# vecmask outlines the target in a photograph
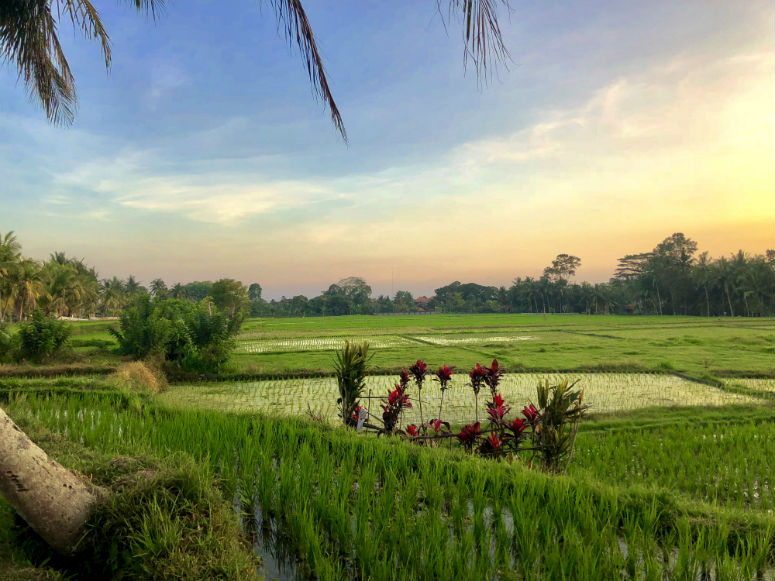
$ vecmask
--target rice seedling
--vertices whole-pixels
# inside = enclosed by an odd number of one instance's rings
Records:
[[[712,386],[689,381],[672,375],[608,373],[541,374],[527,373],[507,373],[502,376],[498,388],[499,392],[506,400],[514,402],[532,401],[535,396],[535,385],[540,381],[547,380],[554,385],[566,379],[579,381],[585,390],[585,401],[590,407],[590,415],[654,407],[695,406],[718,406],[756,403],[757,398],[741,393],[731,393]],[[332,423],[338,416],[336,402],[338,396],[335,380],[329,377],[310,377],[302,379],[281,379],[173,385],[159,397],[164,403],[184,407],[199,407],[244,412],[262,412],[283,415],[306,416],[308,406]],[[477,399],[468,385],[468,374],[452,374],[449,389],[442,391],[437,382],[427,382],[422,391],[422,400],[425,408],[435,410],[443,405],[444,419],[457,426],[475,422]],[[360,398],[373,414],[376,402],[385,393],[394,389],[394,379],[389,376],[367,376],[363,392],[376,394],[372,400]],[[419,410],[415,406],[402,412],[404,424],[421,424]]]
[[[293,556],[310,575],[322,578],[522,578],[664,578],[707,570],[719,578],[734,570],[753,578],[760,569],[766,579],[772,565],[772,496],[763,486],[772,482],[773,423],[762,418],[722,423],[717,421],[597,430],[580,430],[576,443],[578,454],[569,477],[549,477],[520,465],[472,458],[455,449],[407,446],[396,438],[364,438],[343,429],[317,425],[301,419],[197,409],[169,409],[149,402],[137,407],[105,394],[29,394],[22,398],[12,392],[5,407],[16,421],[47,426],[68,438],[113,453],[183,451],[218,474],[224,495],[258,505],[263,519],[289,540]],[[280,380],[273,383],[286,390],[284,402],[293,401],[303,393],[304,382]],[[672,388],[711,391],[715,388],[663,376],[644,379],[670,379]],[[444,410],[466,391],[461,376],[445,396]],[[271,382],[259,382],[244,391],[254,398],[264,397]],[[727,520],[720,519],[720,504],[742,498],[743,507],[724,509]],[[601,401],[612,377],[604,376],[594,382]],[[441,396],[438,385],[427,381],[422,393],[426,403],[435,390]],[[501,391],[522,379],[505,374],[497,387]],[[327,381],[334,400],[336,387],[330,378],[309,379],[307,386]],[[376,377],[368,380],[386,390],[392,379]],[[760,499],[745,506],[743,492],[753,495],[755,486]],[[470,419],[475,406],[469,394],[469,408],[459,417]],[[652,490],[630,485],[634,483],[655,482]],[[589,387],[584,401],[593,403],[591,391]],[[229,397],[234,388],[229,385],[223,397]],[[650,417],[658,421],[658,407]],[[664,548],[668,558],[657,557]]]

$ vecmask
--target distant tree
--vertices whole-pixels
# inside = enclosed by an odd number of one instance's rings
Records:
[[[166,298],[169,292],[166,284],[160,277],[151,281],[150,286],[150,292],[153,298]]]
[[[256,283],[252,283],[248,288],[248,294],[250,302],[258,301],[262,300],[262,288],[260,284]]]
[[[351,304],[351,312],[362,314],[367,314],[371,309],[371,305],[370,301],[372,289],[363,278],[352,276],[340,280],[334,286],[338,287]]]
[[[210,281],[196,281],[183,285],[183,289],[187,298],[196,302],[198,302],[210,295],[213,283]]]
[[[409,291],[400,290],[396,292],[392,302],[395,312],[413,312],[417,311],[417,307],[415,303],[414,298]]]
[[[133,275],[130,274],[125,284],[125,289],[128,296],[131,299],[140,294],[145,294],[148,292],[147,289],[138,282]]]
[[[189,298],[185,286],[178,281],[169,291],[168,297],[176,299],[185,299]]]
[[[567,281],[570,277],[574,276],[578,268],[581,264],[581,259],[575,256],[566,254],[558,254],[552,262],[552,265],[544,270],[544,273],[548,275],[554,282],[562,280]]]
[[[214,303],[218,309],[226,312],[231,319],[244,316],[245,312],[248,307],[248,290],[242,283],[233,279],[221,279],[213,283],[210,293]]]
[[[379,295],[376,300],[375,309],[377,313],[390,313],[394,312],[394,306],[389,296]]]

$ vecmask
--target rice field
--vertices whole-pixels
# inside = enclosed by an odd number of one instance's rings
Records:
[[[737,378],[725,381],[726,384],[732,386],[740,386],[746,389],[758,391],[769,392],[775,393],[775,379],[769,378]]]
[[[249,321],[237,344],[232,373],[256,379],[174,384],[151,399],[115,392],[104,377],[0,379],[3,406],[15,420],[42,426],[83,445],[116,454],[185,452],[215,473],[265,562],[266,579],[484,579],[493,581],[555,579],[675,580],[775,580],[775,393],[775,322],[671,317],[660,318],[436,315],[424,317],[363,317]],[[442,363],[459,366],[443,402],[441,417],[457,426],[473,421],[476,407],[465,370],[477,361],[488,364],[495,356],[511,373],[504,375],[499,390],[514,414],[534,398],[537,381],[578,380],[591,411],[581,426],[567,477],[547,476],[521,460],[495,462],[469,456],[457,448],[410,445],[401,438],[377,438],[344,430],[337,419],[337,387],[330,373],[333,353],[346,339],[369,342],[375,354],[364,400],[374,413],[381,413],[380,401],[398,378],[393,372],[421,357],[433,367]],[[428,379],[422,393],[425,420],[439,415],[441,394],[437,383]],[[408,388],[415,405],[403,416],[403,424],[420,422],[416,386]],[[485,387],[479,397],[480,420],[489,394]]]
[[[154,405],[138,408],[108,397],[12,396],[5,407],[16,421],[43,425],[67,438],[115,454],[130,454],[137,450],[184,451],[218,474],[225,496],[232,498],[267,567],[267,576],[294,579],[624,579],[774,580],[775,519],[770,515],[771,493],[764,494],[763,474],[773,475],[771,454],[749,455],[750,446],[771,449],[775,441],[772,418],[731,428],[685,426],[663,434],[662,447],[644,432],[601,443],[593,430],[580,445],[581,457],[569,478],[551,477],[521,465],[475,459],[456,449],[408,446],[398,438],[365,438],[298,419],[279,419],[200,410],[163,410]],[[745,494],[713,493],[702,480],[725,463],[730,468],[718,474],[720,492],[743,487],[760,498],[745,506]],[[682,447],[672,456],[677,467],[651,490],[642,486],[673,450],[671,441]],[[708,437],[715,433],[724,443],[711,459]],[[752,470],[740,471],[747,457]],[[707,452],[691,454],[692,444]],[[668,492],[685,485],[677,497]]]
[[[330,370],[333,353],[347,339],[357,342],[369,341],[375,355],[372,364],[376,373],[392,373],[419,357],[432,365],[447,364],[461,369],[470,367],[474,362],[497,358],[508,370],[580,372],[603,371],[651,372],[678,371],[696,377],[775,377],[775,319],[712,319],[697,317],[650,317],[559,315],[550,316],[507,314],[477,315],[439,315],[420,316],[356,316],[283,319],[252,319],[245,322],[232,363],[234,375],[266,376],[303,373],[320,374]]]
[[[335,351],[341,349],[347,341],[358,343],[369,342],[370,349],[380,349],[393,348],[401,346],[415,346],[419,343],[442,346],[453,345],[474,345],[509,344],[518,342],[536,340],[535,336],[510,335],[506,336],[498,335],[483,335],[463,336],[444,334],[430,335],[403,336],[384,334],[377,334],[370,336],[352,336],[320,337],[255,339],[244,337],[237,342],[235,353],[246,354],[299,352],[314,351]]]
[[[252,354],[267,353],[305,351],[335,351],[342,348],[347,340],[354,342],[361,343],[368,341],[372,349],[379,349],[390,348],[411,343],[411,341],[402,337],[387,335],[388,336],[377,335],[373,337],[360,336],[356,337],[302,338],[251,340],[242,340],[238,341],[235,352]]]
[[[607,413],[654,407],[693,406],[720,406],[732,404],[751,404],[759,400],[745,394],[728,392],[712,386],[697,383],[671,375],[610,373],[602,374],[527,374],[505,374],[500,385],[500,393],[516,411],[534,399],[536,386],[539,380],[558,382],[566,379],[579,381],[578,386],[585,388],[585,402],[591,406],[590,413]],[[245,412],[259,412],[289,416],[306,415],[308,411],[321,415],[329,422],[337,423],[336,401],[338,394],[334,377],[175,385],[159,396],[162,402],[181,407],[189,406]],[[455,425],[473,422],[475,414],[475,397],[468,384],[468,375],[454,374],[450,390],[445,393],[441,417]],[[398,379],[393,376],[373,376],[368,379],[366,394],[371,394],[371,405],[365,404],[374,412],[381,415],[380,400]],[[428,380],[422,392],[422,397],[426,420],[438,416],[441,403],[441,392],[437,383]],[[415,400],[415,405],[404,414],[405,423],[419,423],[419,408],[416,404],[417,392],[410,389],[409,393]],[[480,415],[489,392],[482,391],[479,396]]]

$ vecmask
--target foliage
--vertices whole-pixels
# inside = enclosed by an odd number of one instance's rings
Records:
[[[583,404],[584,390],[572,390],[576,382],[570,383],[567,379],[555,385],[550,385],[549,381],[545,380],[537,386],[538,416],[538,423],[540,430],[534,431],[534,442],[540,449],[542,466],[545,470],[553,472],[560,472],[565,470],[571,458],[580,420],[588,407]],[[532,414],[525,414],[529,421]]]
[[[35,310],[30,322],[20,324],[18,330],[18,339],[19,345],[18,358],[39,362],[60,353],[66,346],[71,330],[66,323],[45,315],[41,310]]]
[[[233,279],[220,279],[212,285],[210,292],[213,302],[218,309],[228,314],[229,318],[233,319],[237,317],[244,318],[248,308],[249,299],[248,296],[248,289],[240,282]]]
[[[10,359],[14,348],[14,341],[8,325],[1,320],[0,321],[0,363]]]
[[[139,295],[133,306],[123,311],[120,316],[120,330],[111,327],[110,332],[118,341],[120,351],[135,358],[158,357],[187,371],[200,372],[217,372],[225,364],[234,345],[233,336],[238,333],[242,320],[240,315],[233,318],[213,307],[212,303],[206,299],[197,304],[177,299],[152,299],[147,295]]]
[[[336,353],[334,364],[334,371],[337,383],[339,395],[337,403],[340,407],[341,416],[344,424],[351,426],[357,424],[357,417],[352,417],[359,406],[359,400],[362,396],[362,392],[365,386],[367,374],[367,366],[370,359],[368,352],[369,346],[368,342],[357,344],[346,341],[344,347]]]
[[[487,413],[490,424],[490,430],[483,430],[477,416],[475,423],[466,425],[456,434],[452,434],[450,423],[443,420],[440,406],[439,417],[425,423],[420,412],[420,424],[409,424],[404,432],[398,425],[405,409],[412,408],[408,388],[413,379],[418,391],[417,401],[421,402],[422,387],[427,371],[427,365],[420,359],[407,370],[403,369],[395,386],[382,401],[382,427],[365,425],[381,434],[401,434],[418,443],[427,444],[454,437],[469,452],[476,452],[485,457],[500,457],[519,458],[521,453],[529,452],[527,456],[531,464],[535,458],[545,472],[564,472],[572,456],[574,444],[580,421],[588,408],[583,402],[583,390],[573,390],[574,384],[565,380],[553,385],[547,380],[539,381],[537,388],[538,409],[532,404],[523,407],[522,418],[506,419],[511,409],[497,390],[504,370],[495,359],[489,367],[477,363],[469,374],[470,384],[476,396],[478,416],[478,392],[484,384],[490,388],[492,399],[487,405]],[[442,388],[442,398],[451,378],[451,370],[445,364],[435,374]],[[531,446],[523,445],[529,437]]]

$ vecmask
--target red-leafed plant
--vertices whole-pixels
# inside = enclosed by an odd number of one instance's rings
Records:
[[[423,384],[427,370],[427,365],[422,360],[418,359],[414,365],[410,366],[409,371],[414,378],[418,391],[418,396],[420,419],[421,426],[423,426],[422,391]]]
[[[444,396],[447,389],[449,389],[449,384],[451,381],[454,368],[450,368],[445,364],[434,373],[434,380],[439,382],[440,386],[441,396],[439,413],[439,417],[442,417],[442,412]]]
[[[487,457],[516,459],[521,458],[531,464],[538,459],[543,470],[551,472],[563,472],[572,457],[578,426],[588,407],[583,404],[583,390],[573,390],[574,383],[564,381],[552,386],[548,381],[540,382],[537,389],[537,405],[531,402],[523,407],[519,417],[508,418],[512,409],[497,390],[504,371],[496,359],[487,367],[477,363],[469,373],[470,384],[476,397],[476,422],[464,426],[459,433],[453,433],[449,423],[441,419],[444,393],[451,382],[453,368],[444,365],[432,374],[440,386],[442,397],[438,418],[431,419],[427,424],[423,422],[421,393],[428,366],[419,358],[415,364],[401,370],[398,381],[382,400],[382,428],[366,423],[363,427],[384,434],[400,434],[418,444],[435,446],[441,439],[454,438],[468,451]],[[413,379],[417,386],[421,423],[407,425],[404,431],[400,429],[400,421],[404,410],[413,406],[408,391]],[[478,395],[483,385],[489,386],[492,397],[486,404],[489,427],[484,431],[478,417]],[[357,424],[362,407],[355,398],[348,417],[350,425]]]

